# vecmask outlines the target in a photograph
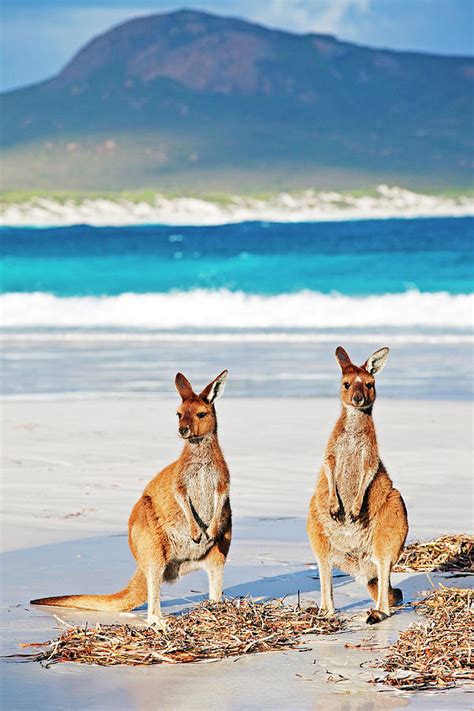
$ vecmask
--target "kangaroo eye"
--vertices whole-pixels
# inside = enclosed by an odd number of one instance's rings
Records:
[[[178,418],[179,420],[182,416],[182,414],[178,412],[176,413]]]
[[[207,413],[205,412],[199,412],[198,414],[197,412],[197,417],[201,419],[205,417],[206,417]]]
[[[343,384],[346,390],[349,389],[350,385],[350,383],[348,382],[344,382]]]
[[[373,383],[367,383],[366,386],[367,389],[369,390],[373,388]]]

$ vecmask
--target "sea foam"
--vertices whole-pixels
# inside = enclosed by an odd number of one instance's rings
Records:
[[[90,297],[59,297],[45,292],[23,293],[7,293],[0,296],[0,310],[3,326],[9,328],[30,328],[34,327],[59,328],[210,329],[270,329],[387,328],[410,327],[454,329],[473,329],[474,294],[453,295],[446,292],[429,293],[412,290],[400,293],[361,297],[303,291],[272,296],[254,295],[224,290],[192,290],[163,293],[126,293],[116,296]]]

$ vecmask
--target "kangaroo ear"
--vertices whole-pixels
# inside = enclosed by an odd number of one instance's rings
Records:
[[[185,376],[181,373],[177,373],[175,378],[175,382],[176,388],[183,401],[190,398],[195,395],[192,387],[190,383]]]
[[[211,404],[220,397],[221,397],[224,391],[226,381],[228,374],[228,370],[224,370],[217,378],[207,385],[200,394],[200,397],[205,400]]]
[[[383,347],[371,355],[367,360],[363,366],[371,375],[374,375],[381,371],[385,364],[387,360],[389,353],[389,347]]]
[[[353,364],[349,356],[343,347],[339,346],[335,351],[335,355],[336,359],[340,366],[343,371]]]

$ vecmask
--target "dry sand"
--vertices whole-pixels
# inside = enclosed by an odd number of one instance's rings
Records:
[[[2,594],[3,655],[18,652],[18,642],[41,641],[57,635],[57,622],[49,611],[28,605],[30,597],[73,592],[107,592],[119,589],[134,568],[125,535],[128,512],[153,473],[178,455],[174,400],[98,400],[2,403],[3,470],[2,499]],[[106,668],[60,665],[48,670],[32,663],[4,662],[2,666],[3,709],[207,709],[379,709],[405,707],[438,709],[471,708],[466,689],[434,694],[381,691],[366,682],[379,672],[359,667],[361,662],[384,653],[344,649],[344,642],[367,638],[383,647],[416,618],[411,608],[403,609],[376,628],[367,628],[363,620],[370,603],[364,586],[346,576],[336,578],[336,605],[353,619],[348,632],[336,637],[315,639],[309,651],[271,654],[207,664],[143,668]],[[339,408],[335,399],[224,399],[218,405],[221,440],[231,470],[234,538],[225,576],[225,592],[230,595],[295,596],[300,589],[304,601],[319,600],[319,580],[304,530],[307,507],[326,440]],[[386,465],[408,504],[412,538],[467,531],[472,527],[472,411],[470,403],[384,401],[378,402],[375,414],[381,451]],[[185,608],[206,593],[206,577],[198,572],[162,589],[165,613]],[[451,578],[447,575],[399,574],[394,576],[408,601],[416,598],[439,581],[458,586],[472,585],[472,578]],[[70,622],[143,621],[144,609],[128,617],[62,610],[58,614]]]

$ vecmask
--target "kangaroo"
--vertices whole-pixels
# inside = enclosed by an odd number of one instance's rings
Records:
[[[175,384],[182,401],[177,411],[179,436],[186,441],[179,459],[165,468],[150,481],[139,500],[133,508],[129,520],[129,547],[137,563],[137,570],[125,588],[118,593],[107,595],[70,595],[32,600],[32,604],[56,606],[105,611],[126,611],[134,608],[148,600],[147,622],[162,629],[166,627],[160,605],[160,586],[163,581],[172,581],[193,570],[205,568],[209,579],[209,598],[214,601],[220,600],[222,593],[223,571],[231,540],[231,511],[229,497],[229,472],[217,438],[217,421],[214,403],[223,393],[228,371],[224,371],[197,395],[188,380],[180,373],[176,374]]]
[[[354,365],[343,347],[338,347],[335,354],[342,371],[341,391],[342,411],[327,444],[324,461],[310,505],[307,526],[309,539],[317,560],[321,585],[321,609],[330,614],[334,613],[332,578],[332,567],[336,566],[349,574],[365,577],[370,594],[376,603],[376,609],[368,611],[367,624],[379,623],[390,615],[390,606],[402,603],[402,590],[391,588],[390,578],[392,566],[396,563],[403,548],[408,530],[406,507],[400,493],[393,486],[379,455],[372,411],[376,396],[374,375],[381,371],[388,357],[389,349],[384,347],[377,351],[360,367]]]

